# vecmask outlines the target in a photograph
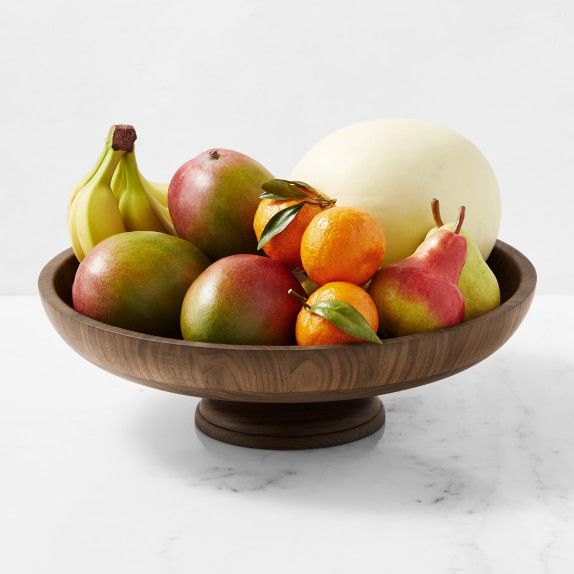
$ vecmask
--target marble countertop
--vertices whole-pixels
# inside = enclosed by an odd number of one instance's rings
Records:
[[[96,368],[71,351],[48,323],[37,297],[0,297],[2,375],[0,409],[0,572],[33,574],[172,573],[343,573],[369,571],[400,573],[574,573],[574,335],[574,297],[538,296],[520,330],[499,352],[475,367],[441,382],[383,397],[387,412],[385,432],[345,446],[313,451],[285,452],[248,450],[219,443],[196,432],[193,419],[197,399],[160,392],[119,379]]]

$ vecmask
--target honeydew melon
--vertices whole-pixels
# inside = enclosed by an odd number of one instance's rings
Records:
[[[378,217],[385,230],[387,238],[387,248],[383,266],[410,256],[434,224],[430,206],[433,196],[440,200],[442,217],[446,221],[454,221],[460,204],[466,206],[465,232],[474,239],[483,258],[487,258],[495,244],[500,224],[500,194],[496,178],[489,163],[475,145],[453,130],[431,122],[411,119],[384,119],[354,124],[332,133],[312,147],[297,164],[291,175],[291,179],[306,182],[329,196],[337,199],[337,205],[352,206],[369,211]]]

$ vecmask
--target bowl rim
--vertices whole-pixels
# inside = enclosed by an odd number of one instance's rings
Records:
[[[452,332],[472,324],[477,326],[482,323],[489,322],[508,312],[531,296],[535,289],[537,281],[537,273],[531,261],[517,249],[498,239],[493,250],[498,249],[511,257],[517,265],[520,274],[517,288],[513,294],[497,308],[480,316],[452,326],[404,336],[382,339],[382,346],[367,342],[350,344],[301,346],[295,345],[246,345],[192,341],[152,335],[110,325],[83,315],[65,302],[58,294],[55,287],[55,278],[58,271],[67,260],[74,256],[73,250],[69,248],[61,252],[45,264],[40,273],[38,280],[38,287],[41,298],[59,313],[74,321],[95,329],[134,339],[140,339],[159,344],[204,349],[228,351],[264,351],[293,352],[310,352],[318,350],[336,350],[347,349],[358,344],[384,347],[390,344],[401,344],[440,335],[445,332]]]

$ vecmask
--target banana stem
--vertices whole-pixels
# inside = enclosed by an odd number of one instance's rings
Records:
[[[433,218],[437,227],[442,227],[444,224],[440,213],[440,209],[439,200],[435,198],[433,198],[431,202],[431,206]]]
[[[123,157],[124,162],[126,170],[126,175],[131,175],[131,179],[137,186],[141,187],[144,192],[145,184],[145,179],[141,173],[138,165],[136,156],[135,151],[130,153],[126,153]]]
[[[137,138],[137,135],[133,126],[125,124],[121,124],[113,126],[112,147],[114,151],[132,152],[134,143]]]
[[[460,206],[456,223],[456,225],[453,231],[454,234],[459,234],[463,224],[465,217],[465,206]]]
[[[118,165],[121,159],[125,154],[125,152],[120,150],[114,150],[113,147],[108,149],[107,153],[92,179],[94,181],[103,181],[111,183],[114,172]]]
[[[135,155],[133,152],[127,152],[123,157],[126,179],[128,181],[133,185],[137,182],[139,185],[139,171]]]

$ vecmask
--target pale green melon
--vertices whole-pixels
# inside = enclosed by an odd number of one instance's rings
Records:
[[[402,259],[412,254],[434,224],[429,206],[433,197],[439,198],[444,220],[455,220],[459,205],[466,205],[465,229],[475,241],[483,258],[487,258],[495,244],[500,224],[500,197],[496,178],[488,162],[477,148],[464,137],[448,128],[426,121],[402,119],[385,119],[354,124],[333,133],[312,147],[297,164],[291,175],[291,179],[307,182],[329,196],[337,199],[337,205],[357,207],[369,211],[378,217],[385,230],[387,238],[387,250],[383,266]]]

